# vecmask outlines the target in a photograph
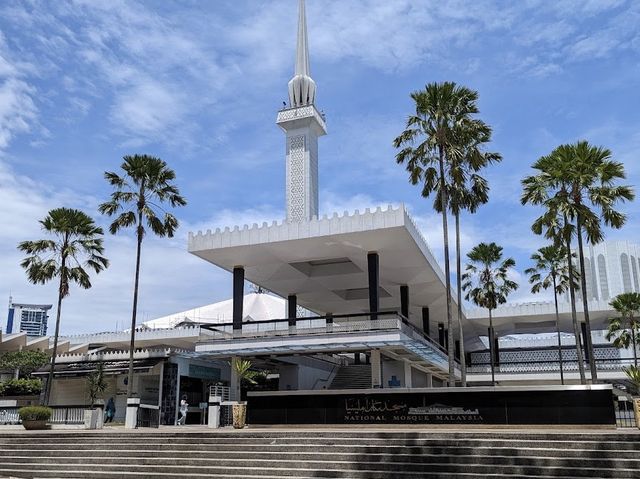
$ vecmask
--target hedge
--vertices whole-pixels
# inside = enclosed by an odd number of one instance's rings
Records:
[[[52,414],[52,410],[50,408],[42,406],[27,406],[19,409],[18,412],[19,416],[22,421],[29,420],[39,421],[41,420],[46,421],[50,420]]]
[[[42,390],[42,382],[38,379],[13,379],[0,383],[0,397],[5,396],[39,395]]]

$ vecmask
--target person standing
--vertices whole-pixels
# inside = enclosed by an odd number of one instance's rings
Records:
[[[115,414],[116,409],[114,399],[113,397],[110,397],[105,407],[105,418],[104,423],[114,422],[113,421]]]
[[[178,420],[177,424],[180,425],[185,425],[189,405],[188,404],[186,395],[183,395],[179,406],[180,417]]]

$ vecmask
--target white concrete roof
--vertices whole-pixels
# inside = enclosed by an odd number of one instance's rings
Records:
[[[297,295],[299,305],[318,313],[348,314],[368,311],[367,252],[378,252],[380,265],[380,310],[400,310],[400,285],[409,285],[411,322],[421,328],[421,307],[429,306],[431,314],[432,334],[437,334],[437,322],[444,322],[445,298],[444,275],[427,244],[403,205],[396,208],[357,211],[352,214],[325,216],[302,222],[286,222],[248,226],[189,234],[189,252],[231,272],[236,265],[244,267],[247,280],[281,296]]]
[[[508,334],[518,334],[550,332],[555,331],[555,307],[553,302],[532,302],[534,303],[507,304],[496,309],[492,312],[494,328],[499,335]],[[617,314],[606,301],[589,301],[590,321],[592,330],[605,329],[607,320]],[[487,309],[474,309],[466,311],[468,322],[474,326],[474,331],[480,335],[486,335],[489,322]],[[573,327],[570,303],[559,302],[560,330],[564,332],[573,333]],[[578,301],[577,316],[579,322],[583,321],[582,303]]]
[[[190,323],[213,324],[231,322],[233,318],[233,299],[223,301],[181,312],[144,322],[144,326],[154,329],[161,328],[171,328],[181,323]],[[251,293],[244,296],[243,321],[263,321],[273,319],[282,319],[286,317],[286,301],[282,298],[266,293]]]

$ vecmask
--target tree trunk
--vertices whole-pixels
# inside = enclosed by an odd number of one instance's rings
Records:
[[[556,325],[558,344],[559,363],[560,371],[561,384],[564,385],[563,361],[562,348],[561,338],[559,311],[558,304],[557,289],[556,278],[555,274],[552,275],[554,292],[555,307]]]
[[[495,334],[493,328],[492,315],[492,311],[493,310],[489,309],[489,350],[490,354],[491,376],[491,380],[492,386],[495,386]]]
[[[462,323],[462,306],[461,267],[461,252],[460,229],[460,212],[458,211],[455,215],[456,239],[456,257],[457,279],[457,307],[460,348],[461,381],[462,387],[466,387],[466,361],[464,345],[464,333]]]
[[[64,279],[63,277],[66,266],[66,258],[64,255],[61,260],[60,277],[57,306],[56,319],[56,323],[54,335],[54,342],[50,364],[50,368],[43,402],[45,406],[49,405],[52,386],[54,378],[54,372],[56,361],[61,315],[61,308],[63,296],[63,285]],[[66,250],[66,240],[63,246],[63,250]]]
[[[449,240],[448,233],[447,212],[448,202],[446,188],[446,184],[444,162],[444,150],[440,145],[439,150],[440,187],[442,213],[443,234],[444,246],[445,279],[446,291],[446,302],[447,324],[449,333],[447,343],[449,379],[449,386],[455,386],[454,351],[454,336],[452,326],[451,299],[450,261],[449,256]]]
[[[567,257],[569,273],[569,288],[572,313],[572,318],[576,348],[576,353],[581,384],[586,384],[586,380],[584,366],[584,361],[580,343],[580,330],[578,325],[576,307],[575,289],[573,281],[574,274],[570,236],[566,236],[565,241],[567,252]],[[564,224],[567,225],[568,221],[566,215],[564,217]]]
[[[586,272],[584,262],[584,253],[581,220],[580,215],[578,215],[576,223],[577,223],[577,233],[579,254],[581,287],[582,291],[582,298],[586,331],[586,336],[585,340],[589,358],[589,364],[591,375],[591,379],[593,384],[597,383],[597,372],[596,363],[592,341],[592,340],[588,303],[586,281]]]
[[[136,263],[134,289],[133,306],[130,335],[130,345],[129,364],[127,388],[127,398],[131,398],[133,391],[134,358],[135,337],[135,333],[137,310],[140,265],[142,236],[142,212],[139,210],[138,215],[137,244]]]
[[[636,333],[636,329],[634,325],[634,319],[635,318],[631,317],[631,325],[633,352],[634,362],[634,366],[636,367],[638,366],[637,353],[637,344]]]

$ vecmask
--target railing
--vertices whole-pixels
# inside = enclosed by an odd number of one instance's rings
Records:
[[[84,410],[88,408],[88,406],[82,405],[73,405],[71,406],[49,406],[52,411],[52,416],[48,422],[51,424],[56,424],[75,425],[84,423]],[[19,407],[5,407],[0,409],[0,425],[15,424],[20,424],[20,421],[18,413]]]
[[[64,424],[68,425],[73,424],[84,424],[84,410],[89,408],[89,406],[83,405],[72,405],[70,406],[49,406],[52,410],[52,415],[49,422],[52,424]]]
[[[159,414],[160,416],[159,406],[152,405],[140,404],[138,410],[136,427],[159,428]]]
[[[270,337],[351,333],[357,332],[380,331],[401,331],[412,339],[426,343],[434,350],[440,353],[444,359],[448,358],[447,350],[441,345],[412,324],[403,316],[395,311],[386,311],[382,312],[332,315],[299,318],[295,318],[295,325],[288,319],[277,319],[264,321],[242,322],[240,329],[234,329],[234,324],[231,322],[212,325],[201,325],[202,329],[208,331],[206,339],[202,342],[207,342],[234,339],[252,339]]]
[[[626,397],[621,396],[614,399],[614,405],[617,427],[622,428],[637,428],[634,408],[633,407],[633,402]]]
[[[290,324],[290,319],[278,319],[263,321],[243,322],[240,329],[233,329],[233,322],[210,325],[203,325],[202,328],[211,331],[208,340],[220,340],[224,339],[253,338],[280,336],[337,333],[377,330],[400,329],[401,317],[395,312],[380,312],[378,313],[365,313],[295,318],[295,326]]]
[[[0,409],[0,425],[4,425],[17,424],[20,422],[18,413],[19,407],[4,407]]]
[[[230,387],[226,386],[215,385],[211,385],[209,389],[209,397],[213,396],[220,397],[222,401],[230,401]]]
[[[527,373],[556,372],[560,371],[560,361],[532,360],[530,361],[512,362],[496,364],[495,369],[495,373]],[[618,359],[595,359],[597,371],[621,371],[626,367],[633,365],[633,359],[622,358]],[[471,374],[488,374],[492,371],[490,363],[478,363],[467,366],[467,372]],[[574,360],[562,361],[562,370],[566,372],[574,372],[579,370],[578,362]],[[589,366],[588,361],[584,361],[585,369],[588,370]]]

